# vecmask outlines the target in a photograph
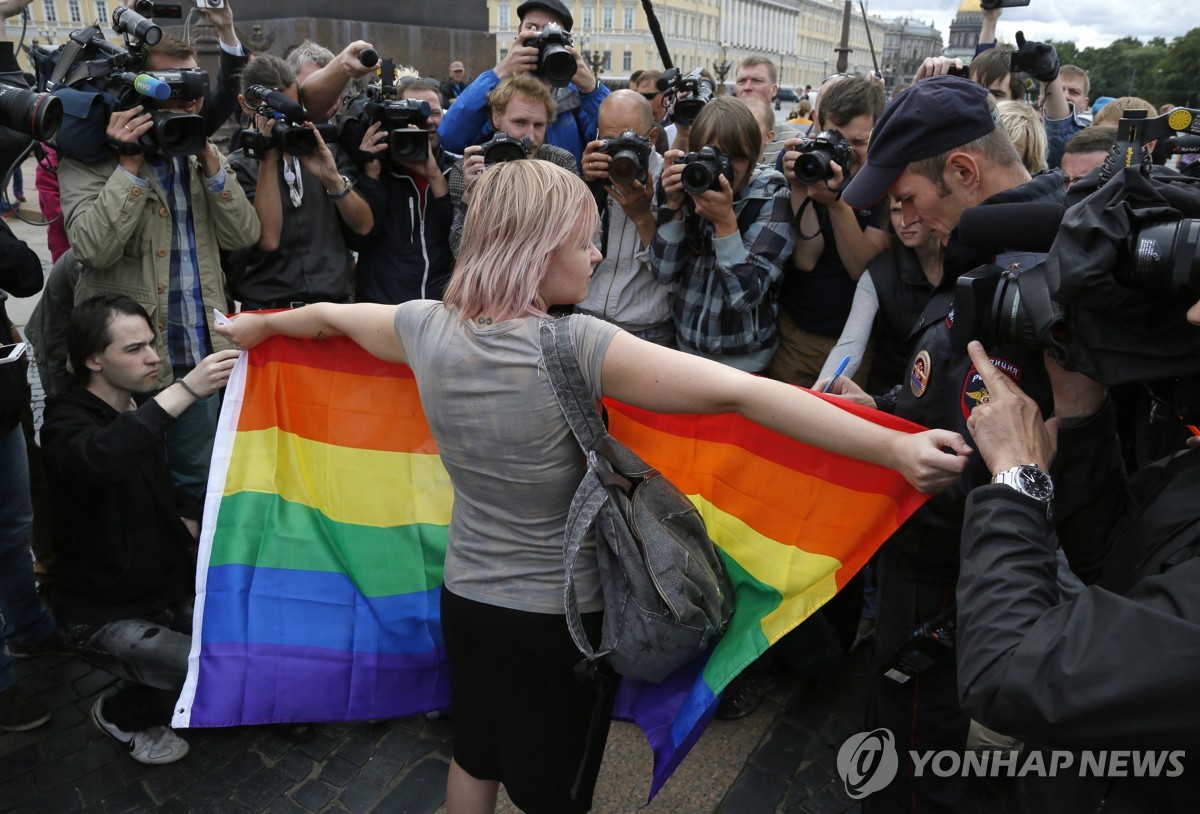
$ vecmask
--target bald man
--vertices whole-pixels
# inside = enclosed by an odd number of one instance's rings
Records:
[[[613,91],[601,104],[598,115],[598,139],[587,144],[584,150],[581,174],[593,190],[601,215],[601,234],[598,244],[604,258],[594,271],[587,297],[576,306],[577,310],[611,322],[646,340],[673,348],[675,333],[671,315],[671,287],[658,283],[649,266],[648,248],[655,232],[654,193],[664,162],[653,148],[659,132],[650,102],[641,94],[632,90]],[[626,151],[633,155],[642,171],[630,180],[620,173],[610,173],[614,153]],[[622,137],[632,140],[628,146],[611,144]]]

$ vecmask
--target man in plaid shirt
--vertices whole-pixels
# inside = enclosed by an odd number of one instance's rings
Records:
[[[727,157],[728,170],[717,177],[718,186],[694,195],[685,192],[682,179],[686,168],[679,150],[667,151],[659,198],[667,202],[658,212],[659,226],[650,247],[652,268],[659,281],[676,285],[673,313],[679,349],[752,372],[765,370],[777,345],[778,292],[785,262],[794,249],[795,240],[788,186],[781,174],[756,162],[762,147],[762,133],[753,115],[743,102],[723,96],[707,103],[691,128],[689,145],[694,151],[712,145]]]

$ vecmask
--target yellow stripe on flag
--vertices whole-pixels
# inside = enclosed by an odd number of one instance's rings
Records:
[[[276,494],[284,499],[317,509],[334,521],[367,526],[388,527],[415,524],[449,525],[453,493],[447,472],[437,455],[353,449],[311,441],[275,428],[237,433],[225,486],[224,495],[246,491]]]

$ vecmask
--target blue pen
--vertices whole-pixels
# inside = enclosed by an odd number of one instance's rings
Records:
[[[849,354],[842,359],[833,375],[822,390],[823,394],[829,392],[835,380],[844,373],[852,357]]]

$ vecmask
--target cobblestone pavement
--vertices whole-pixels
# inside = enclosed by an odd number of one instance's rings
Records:
[[[111,676],[70,657],[45,657],[17,663],[18,683],[53,710],[51,723],[28,733],[0,733],[0,810],[41,814],[81,811],[116,813],[127,812],[407,812],[433,814],[442,807],[450,750],[450,720],[418,716],[390,721],[318,725],[307,742],[293,743],[269,726],[181,731],[192,747],[188,757],[174,765],[150,767],[134,762],[89,721],[94,699],[115,683]],[[716,802],[667,802],[661,798],[648,810],[687,814],[715,811],[725,814],[832,814],[859,810],[846,795],[835,767],[836,752],[847,737],[860,731],[867,656],[859,650],[832,676],[801,681],[784,673],[773,674],[777,685],[768,699],[771,720],[730,786],[684,798]],[[973,784],[960,810],[984,814],[1017,811],[1018,804],[1011,786],[991,780]],[[594,811],[605,814],[637,810],[634,803],[596,805]],[[605,762],[629,760],[611,748]],[[702,741],[722,736],[719,721]],[[634,768],[641,784],[648,773],[648,765]]]

